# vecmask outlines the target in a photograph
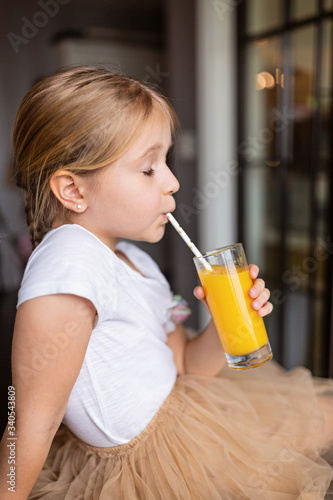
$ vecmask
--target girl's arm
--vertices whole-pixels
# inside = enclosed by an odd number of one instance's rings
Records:
[[[212,319],[203,332],[192,340],[187,340],[185,330],[182,325],[177,325],[175,331],[169,334],[167,343],[174,353],[174,357],[178,372],[178,374],[190,374],[208,376],[215,376],[224,367],[226,360],[215,326]],[[265,286],[265,282],[261,279],[256,279],[260,269],[254,265],[250,265],[250,271],[251,277],[255,280],[254,284],[249,293],[250,297],[254,299],[252,306],[257,309],[260,316],[264,316],[270,313],[274,307],[268,301],[270,294],[269,290]],[[195,289],[195,296],[200,300],[208,307],[202,286]]]
[[[54,436],[62,420],[69,396],[81,368],[92,330],[96,311],[91,302],[78,296],[63,294],[57,294],[28,300],[19,306],[15,323],[12,350],[12,369],[13,385],[15,393],[14,426],[15,430],[7,428],[0,444],[0,499],[5,499],[26,500],[44,464]],[[7,489],[12,485],[8,481],[10,471],[15,479],[15,493]],[[13,453],[10,454],[8,443],[11,443]],[[13,457],[15,461],[14,464],[9,462]],[[14,473],[10,466],[15,466]]]

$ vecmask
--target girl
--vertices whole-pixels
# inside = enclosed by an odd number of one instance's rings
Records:
[[[332,476],[332,469],[321,456],[332,439],[325,424],[324,403],[320,404],[320,394],[333,392],[332,383],[313,380],[305,369],[285,373],[274,365],[243,373],[222,370],[226,361],[214,326],[211,321],[202,334],[189,342],[179,321],[168,284],[156,265],[147,254],[122,239],[156,242],[162,238],[167,221],[166,213],[175,209],[174,193],[180,188],[178,182],[165,163],[177,120],[170,105],[155,89],[132,79],[101,69],[82,67],[59,72],[37,84],[24,98],[17,115],[14,130],[14,144],[18,170],[18,184],[25,189],[27,218],[35,249],[28,263],[20,290],[13,342],[13,386],[16,397],[15,441],[8,426],[2,441],[0,498],[12,498],[9,484],[8,443],[15,448],[15,499],[108,500],[270,499],[323,498]],[[273,310],[263,280],[256,279],[259,268],[252,266],[253,287],[249,292],[261,317]],[[197,298],[204,301],[204,290],[199,286],[195,291]]]

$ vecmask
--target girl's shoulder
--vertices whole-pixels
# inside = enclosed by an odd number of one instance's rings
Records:
[[[98,263],[98,258],[102,257],[113,260],[114,256],[113,252],[105,245],[92,233],[81,226],[76,224],[65,224],[48,232],[40,243],[31,255],[27,265],[27,268],[38,263],[42,264],[44,260],[52,265],[52,259],[58,260],[61,259],[64,263],[74,258],[74,264],[79,265],[84,260],[92,261],[91,264]]]
[[[43,295],[62,293],[79,295],[89,299],[95,304],[96,300],[101,294],[100,290],[108,290],[113,285],[117,260],[115,254],[94,235],[80,226],[70,224],[61,226],[48,232],[30,257],[25,270],[18,296],[18,305],[28,299]]]
[[[87,243],[94,246],[97,248],[108,250],[111,254],[112,253],[108,247],[101,242],[98,237],[83,227],[77,224],[65,224],[49,231],[44,237],[41,243],[36,248],[33,253],[43,248],[53,246],[59,244],[69,247],[74,244],[78,250],[82,243]]]

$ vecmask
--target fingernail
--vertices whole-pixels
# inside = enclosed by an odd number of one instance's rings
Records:
[[[255,296],[256,298],[257,292],[256,294],[256,290],[255,288],[251,288],[249,292],[250,296],[254,298]]]
[[[252,304],[252,305],[255,309],[259,309],[260,305],[259,301],[254,301]]]

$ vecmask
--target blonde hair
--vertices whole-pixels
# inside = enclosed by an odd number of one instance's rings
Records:
[[[158,112],[169,122],[173,134],[177,124],[175,113],[166,98],[154,87],[146,83],[106,69],[87,66],[82,66],[61,71],[42,80],[28,92],[21,103],[15,120],[13,136],[14,150],[17,172],[17,184],[25,190],[25,195],[27,222],[34,247],[38,245],[44,236],[51,228],[56,216],[64,217],[66,210],[54,195],[50,187],[50,179],[54,172],[63,168],[73,173],[86,175],[110,164],[124,154],[140,133],[145,123],[154,110]]]

